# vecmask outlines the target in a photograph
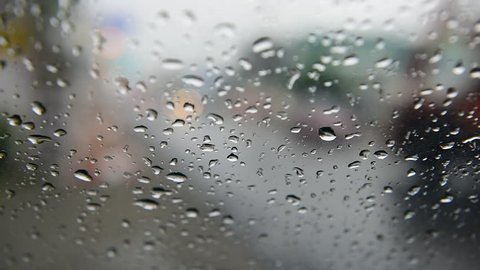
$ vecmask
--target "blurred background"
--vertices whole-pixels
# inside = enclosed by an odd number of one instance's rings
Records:
[[[480,3],[474,0],[400,1],[361,0],[293,1],[188,1],[66,0],[50,1],[5,0],[0,2],[0,269],[421,269],[477,269],[480,262],[480,208],[479,204],[480,156]]]

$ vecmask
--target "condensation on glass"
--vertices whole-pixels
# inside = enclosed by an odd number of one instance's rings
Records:
[[[392,269],[477,269],[480,262],[480,120],[480,3],[474,0],[404,1],[334,1],[163,1],[69,0],[47,1],[7,0],[0,3],[0,269]]]

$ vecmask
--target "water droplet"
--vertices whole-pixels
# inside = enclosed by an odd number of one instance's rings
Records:
[[[407,194],[411,196],[413,196],[417,194],[420,190],[421,188],[418,186],[413,186],[408,190]]]
[[[474,67],[476,68],[472,68],[470,72],[470,77],[474,79],[480,79],[480,67]]]
[[[201,145],[200,148],[203,152],[213,152],[215,148],[215,145],[213,144],[205,143]]]
[[[238,156],[232,153],[227,156],[227,160],[231,162],[234,162],[238,160]]]
[[[213,121],[215,124],[220,125],[224,123],[224,121],[223,117],[219,115],[214,113],[211,113],[207,115],[207,118]]]
[[[51,141],[51,138],[47,136],[41,135],[32,135],[27,138],[27,139],[29,142],[36,145]]]
[[[379,151],[374,152],[374,156],[377,158],[382,160],[388,157],[388,153],[387,152],[383,150],[379,150]]]
[[[175,108],[175,106],[173,102],[169,101],[170,102],[166,102],[165,107],[166,105],[166,108],[170,110],[174,110]]]
[[[263,37],[258,39],[253,43],[252,47],[252,51],[255,53],[258,53],[273,49],[273,43],[271,39],[267,37]]]
[[[217,209],[212,209],[208,214],[209,217],[217,217],[221,215],[221,212]]]
[[[182,80],[185,84],[195,87],[201,87],[204,85],[204,81],[201,77],[193,75],[187,75],[183,77]]]
[[[118,88],[119,93],[124,95],[128,93],[131,89],[129,85],[129,81],[126,77],[120,76],[115,78],[115,83]]]
[[[13,115],[7,118],[7,120],[9,125],[13,126],[17,126],[21,125],[23,121],[22,120],[20,116],[18,115]]]
[[[214,31],[215,35],[226,38],[231,38],[235,36],[235,27],[233,24],[229,23],[220,23],[215,26]]]
[[[66,135],[68,133],[63,129],[59,129],[55,130],[53,134],[54,136],[59,137]]]
[[[378,68],[386,68],[392,64],[393,62],[393,60],[389,58],[383,58],[381,59],[375,63],[375,67]]]
[[[300,78],[301,74],[300,70],[296,69],[294,69],[289,71],[289,77],[287,85],[287,89],[291,90],[293,87],[296,81]]]
[[[186,122],[182,119],[177,119],[172,123],[172,127],[183,127],[185,123]]]
[[[41,188],[42,190],[43,191],[50,192],[55,190],[56,189],[54,185],[50,183],[44,183]]]
[[[153,210],[157,209],[159,205],[156,201],[149,199],[138,199],[140,200],[136,200],[133,204],[135,206],[137,206],[145,210]]]
[[[298,134],[301,130],[303,128],[299,127],[292,127],[290,130],[291,133]]]
[[[414,211],[409,210],[405,212],[404,215],[404,219],[406,220],[410,219],[414,217],[415,213]]]
[[[158,116],[158,112],[156,110],[152,109],[147,109],[146,112],[146,116],[147,120],[152,121],[154,121]]]
[[[106,254],[107,258],[112,259],[116,257],[117,255],[117,250],[113,247],[109,248],[108,247]]]
[[[332,128],[328,127],[323,127],[319,128],[319,136],[322,140],[327,141],[332,141],[336,139],[336,135]]]
[[[419,157],[417,154],[410,154],[412,155],[407,155],[405,158],[406,161],[417,161]]]
[[[38,101],[35,101],[31,103],[32,109],[33,112],[38,115],[43,115],[46,111],[46,109],[43,104]]]
[[[445,143],[442,143],[438,146],[443,150],[447,150],[453,148],[455,146],[455,142],[449,142]]]
[[[182,69],[184,65],[183,62],[177,59],[164,59],[162,62],[162,67],[168,70],[177,70]]]
[[[445,204],[447,203],[451,203],[453,201],[454,197],[452,195],[446,194],[445,196],[440,199],[440,202]]]
[[[355,161],[353,162],[352,162],[348,164],[348,168],[351,169],[359,168],[361,164],[361,162],[359,161]]]
[[[78,169],[80,170],[75,171],[74,176],[76,178],[83,181],[87,182],[91,182],[92,180],[92,178],[88,172],[88,171],[82,169]]]
[[[101,205],[97,203],[88,203],[86,206],[87,210],[94,212],[92,211],[98,211],[101,207]]]
[[[474,136],[463,140],[462,143],[468,143],[476,140],[480,140],[480,136]]]
[[[258,109],[254,106],[249,106],[245,111],[245,113],[254,114],[258,112]]]
[[[253,66],[250,61],[244,58],[241,58],[239,61],[239,65],[245,70],[247,71],[252,69]]]
[[[290,203],[295,206],[300,204],[301,200],[301,198],[299,198],[299,197],[295,195],[290,194],[286,196],[286,201]]]
[[[340,112],[340,106],[336,105],[332,106],[331,108],[323,110],[323,114],[328,115],[335,114]]]
[[[199,211],[195,208],[187,208],[185,212],[185,216],[189,218],[194,218],[198,217]]]
[[[370,153],[370,151],[366,149],[365,150],[361,150],[359,154],[360,157],[365,160],[369,158],[368,157]]]
[[[188,177],[183,174],[178,172],[173,172],[166,175],[166,179],[176,183],[182,183],[186,181]]]
[[[142,133],[146,132],[148,128],[146,126],[140,125],[139,126],[135,126],[133,130],[134,132],[138,133]]]
[[[346,66],[352,66],[358,64],[359,60],[357,56],[355,55],[351,55],[346,57],[345,58],[343,61],[343,65]]]
[[[460,75],[464,73],[465,71],[465,67],[464,67],[462,62],[458,62],[452,70],[452,73],[456,75]]]

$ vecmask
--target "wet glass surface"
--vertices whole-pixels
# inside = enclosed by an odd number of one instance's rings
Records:
[[[0,1],[0,269],[460,269],[477,269],[480,262],[480,209],[479,205],[480,155],[480,4],[475,1],[181,1],[8,1]]]

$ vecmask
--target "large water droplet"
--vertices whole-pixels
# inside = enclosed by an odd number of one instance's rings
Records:
[[[258,39],[253,43],[252,47],[252,51],[255,53],[258,53],[273,49],[273,43],[271,39],[267,37],[263,37]]]
[[[211,113],[207,115],[207,118],[211,120],[216,124],[219,125],[223,124],[224,120],[222,116],[219,115],[214,113]]]
[[[183,77],[182,80],[185,84],[195,87],[201,87],[204,85],[204,81],[201,77],[193,75],[187,75]]]
[[[137,206],[145,210],[153,210],[157,209],[159,205],[156,201],[149,199],[138,199],[140,200],[136,200],[133,204],[135,206]]]
[[[238,156],[232,153],[227,156],[227,160],[231,162],[234,162],[238,160]]]
[[[35,114],[39,115],[43,115],[46,111],[46,109],[43,104],[38,101],[33,101],[31,105],[32,106],[32,110]]]
[[[173,172],[166,175],[166,179],[172,181],[176,183],[182,183],[186,181],[187,179],[187,178],[184,174],[177,172]]]
[[[177,70],[182,69],[184,65],[183,62],[177,59],[164,59],[162,62],[162,67],[168,70]]]
[[[51,141],[51,138],[47,136],[41,135],[32,135],[28,137],[27,140],[33,144],[37,144],[36,145]]]
[[[358,64],[359,60],[357,56],[355,55],[349,55],[351,56],[347,56],[343,61],[343,65],[346,66],[352,66]]]
[[[92,180],[92,178],[88,172],[89,171],[87,171],[83,169],[78,169],[80,170],[75,171],[74,176],[76,178],[83,181],[87,182],[91,182]]]
[[[336,135],[333,129],[329,127],[323,127],[319,128],[319,136],[322,140],[327,141],[332,141],[336,139]]]
[[[386,151],[382,150],[377,150],[379,151],[374,152],[374,156],[379,159],[383,159],[382,160],[388,157],[388,153]]]

